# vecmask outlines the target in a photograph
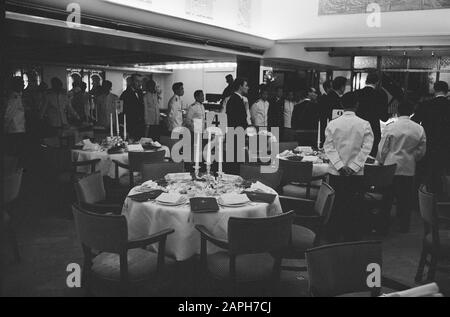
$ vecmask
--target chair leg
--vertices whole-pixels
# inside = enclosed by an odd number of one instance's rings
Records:
[[[429,268],[428,274],[427,281],[431,282],[435,280],[436,270],[437,272],[438,258],[438,254],[434,252],[431,255],[431,262]]]
[[[427,250],[424,248],[422,251],[418,269],[415,279],[415,282],[419,284],[422,283],[425,266],[427,262],[427,258],[428,254]]]

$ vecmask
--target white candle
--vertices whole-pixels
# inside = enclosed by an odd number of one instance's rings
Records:
[[[219,150],[219,159],[218,173],[220,176],[223,172],[223,137],[222,135],[219,135],[218,139],[219,145],[218,152]]]
[[[202,120],[198,119],[194,119],[194,129],[195,147],[194,152],[195,150],[195,169],[198,170],[200,169],[200,157],[202,150],[201,146],[202,132],[203,132],[202,125],[203,125]]]
[[[126,141],[127,137],[127,124],[126,115],[124,115],[124,141]]]
[[[110,117],[110,136],[113,137],[113,115],[111,112]]]
[[[119,119],[117,108],[116,111],[116,124],[117,136],[120,136]]]
[[[320,119],[318,125],[318,129],[317,144],[318,148],[320,148],[321,142],[321,124]]]
[[[212,134],[209,130],[208,132],[208,139],[207,156],[207,165],[211,165],[212,163],[211,157],[212,155],[211,143],[212,139]]]

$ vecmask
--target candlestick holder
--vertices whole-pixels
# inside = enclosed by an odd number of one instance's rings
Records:
[[[200,178],[200,166],[195,166],[194,169],[194,174],[195,180],[199,180]]]

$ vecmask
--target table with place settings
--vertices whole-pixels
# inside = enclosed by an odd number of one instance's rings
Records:
[[[115,164],[112,162],[115,160],[120,162],[124,164],[128,164],[128,153],[126,152],[114,154],[109,154],[107,149],[102,148],[95,150],[82,150],[80,149],[72,150],[72,161],[77,162],[99,159],[101,160],[98,166],[97,165],[97,170],[100,171],[103,176],[107,176],[111,178],[115,178]],[[170,151],[168,147],[162,146],[161,148],[153,151],[166,151],[166,158],[170,158]],[[119,167],[119,178],[129,172],[128,171]],[[80,167],[78,172],[90,172],[84,167]]]
[[[214,197],[219,199],[225,195],[238,195],[243,192],[242,181],[240,177],[231,178],[213,182],[192,181],[188,179],[172,181],[162,186],[150,181],[132,190],[129,196],[142,192],[158,189],[170,193],[180,195],[184,198],[178,206],[171,206],[159,203],[155,200],[143,202],[136,201],[128,197],[124,204],[122,213],[126,216],[128,223],[129,239],[136,239],[153,234],[168,228],[173,228],[176,232],[168,237],[166,245],[166,255],[171,257],[178,261],[185,261],[200,253],[200,233],[195,229],[195,225],[204,225],[215,237],[228,240],[228,221],[231,217],[246,218],[264,218],[278,215],[282,213],[282,209],[278,196],[274,190],[260,183],[256,183],[250,186],[246,191],[255,191],[273,194],[275,198],[272,203],[254,202],[250,201],[244,205],[230,206],[219,205],[219,211],[208,213],[192,213],[189,198],[200,197]],[[218,252],[221,250],[208,244],[208,254]]]
[[[279,160],[287,160],[298,157],[300,162],[309,162],[313,163],[313,177],[319,177],[328,175],[330,168],[330,164],[328,159],[323,151],[315,151],[309,147],[299,147],[291,151],[286,151],[278,155]]]

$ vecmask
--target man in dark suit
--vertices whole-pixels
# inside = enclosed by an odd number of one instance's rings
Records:
[[[145,135],[145,130],[144,109],[143,94],[141,88],[141,84],[142,80],[140,75],[134,74],[132,76],[130,85],[122,94],[120,98],[123,102],[124,113],[127,118],[127,129],[129,134],[132,139],[138,140]]]
[[[415,122],[422,124],[427,137],[427,153],[425,158],[426,164],[426,180],[430,188],[428,188],[439,195],[442,191],[442,183],[441,178],[444,174],[450,158],[450,101],[447,99],[449,87],[446,82],[440,81],[435,83],[434,88],[435,94],[435,98],[430,101],[425,103],[420,106],[413,118]]]
[[[233,75],[230,74],[226,76],[226,81],[228,85],[224,90],[221,98],[222,102],[233,93],[233,86],[234,80]]]
[[[284,103],[284,99],[283,97],[284,93],[283,88],[277,88],[276,95],[272,98],[269,101],[270,104],[268,114],[268,122],[269,128],[276,127],[280,128],[280,130],[283,126],[283,119]]]
[[[242,78],[237,78],[234,83],[233,88],[234,92],[231,96],[227,104],[226,112],[228,116],[228,126],[234,128],[241,127],[245,129],[247,128],[247,114],[244,101],[244,97],[248,92],[249,88],[247,80]]]
[[[234,81],[233,88],[233,92],[229,99],[227,103],[226,109],[226,113],[228,117],[228,127],[233,128],[237,128],[241,127],[245,130],[248,126],[247,119],[247,112],[245,104],[245,95],[248,95],[249,88],[247,79],[242,78],[238,78]],[[236,134],[234,137],[234,146],[232,156],[233,158],[233,162],[228,162],[224,165],[224,169],[226,173],[230,174],[239,175],[240,168],[239,155],[243,153],[243,149],[238,147],[238,140],[239,138]],[[226,154],[227,159],[230,154]]]
[[[306,130],[310,131],[313,130],[317,130],[319,118],[319,112],[318,105],[316,101],[318,96],[315,88],[309,88],[304,92],[303,99],[300,103],[295,106],[293,114],[292,123],[292,128],[296,130]]]
[[[336,77],[333,81],[332,85],[332,89],[328,91],[327,95],[326,95],[321,98],[320,110],[321,130],[321,139],[323,143],[325,139],[325,130],[327,126],[328,121],[332,121],[332,114],[333,110],[338,109],[343,109],[341,101],[341,96],[343,96],[345,92],[347,84],[347,78],[343,77]]]
[[[381,138],[381,130],[380,121],[386,121],[389,119],[388,108],[388,98],[385,92],[378,89],[379,79],[378,75],[375,73],[369,73],[366,82],[366,87],[357,91],[359,103],[359,108],[357,114],[359,117],[369,122],[371,125],[372,130],[374,134],[374,144],[370,155],[375,158],[378,152],[378,148]]]

